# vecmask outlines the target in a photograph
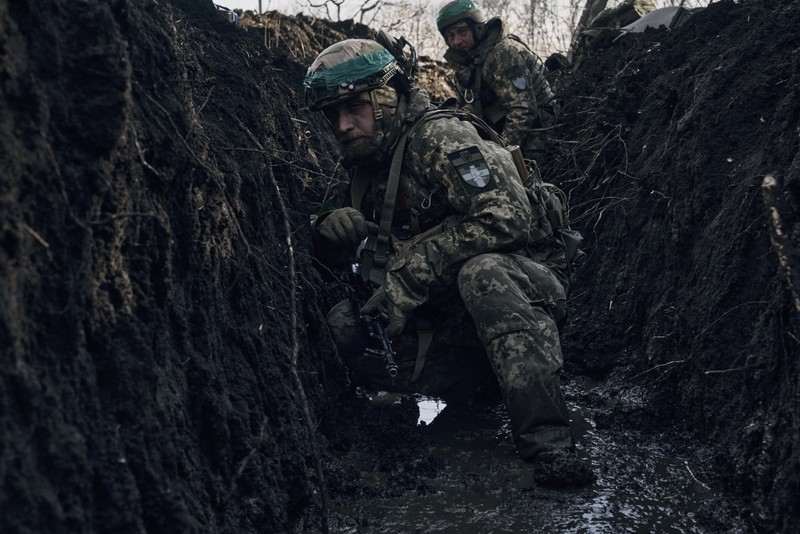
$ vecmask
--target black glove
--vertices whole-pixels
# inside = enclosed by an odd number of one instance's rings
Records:
[[[368,236],[368,224],[363,215],[357,209],[350,207],[335,210],[325,217],[318,226],[319,235],[332,246],[338,248],[346,248],[349,250],[355,249],[359,243]]]
[[[407,321],[409,313],[403,311],[393,303],[385,291],[383,287],[379,287],[362,308],[361,313],[367,315],[378,315],[387,323],[386,327],[386,331],[389,337],[397,337],[403,330]]]

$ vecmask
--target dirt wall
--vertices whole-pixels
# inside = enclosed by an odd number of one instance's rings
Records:
[[[798,222],[798,120],[800,113],[798,78],[800,10],[791,2],[715,3],[697,13],[681,28],[620,37],[611,33],[577,72],[560,76],[557,83],[566,110],[559,133],[560,146],[549,175],[572,193],[573,219],[588,239],[589,261],[580,272],[572,304],[573,318],[567,336],[569,361],[577,369],[615,383],[620,397],[609,417],[632,426],[657,429],[674,423],[695,433],[717,451],[709,460],[708,472],[754,501],[754,519],[766,531],[790,532],[797,521],[800,474],[800,444],[798,311],[770,235],[762,188],[764,175],[775,175],[784,207],[784,230],[797,246],[800,229]]]
[[[312,410],[323,401],[322,383],[335,387],[337,376],[322,376],[320,362],[332,356],[330,343],[319,333],[322,316],[317,306],[305,248],[308,211],[301,189],[321,165],[307,143],[307,125],[298,119],[294,81],[303,68],[272,55],[254,35],[239,31],[215,14],[211,2],[94,1],[0,2],[0,9],[0,277],[2,281],[0,387],[0,510],[0,529],[5,532],[146,531],[156,532],[285,531],[302,523],[304,514],[318,506],[320,491],[308,429],[303,392]]]

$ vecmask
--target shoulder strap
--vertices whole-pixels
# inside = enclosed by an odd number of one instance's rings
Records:
[[[474,99],[472,105],[475,110],[475,114],[478,116],[482,116],[483,112],[483,108],[481,98],[482,70],[486,52],[484,50],[475,60],[475,78],[472,90]]]
[[[368,187],[371,181],[371,175],[363,175],[356,172],[353,180],[350,186],[351,202],[352,207],[356,209],[360,209],[361,203]]]
[[[382,285],[391,249],[391,227],[405,149],[410,138],[412,138],[422,124],[433,118],[451,113],[455,110],[439,108],[427,112],[407,131],[402,134],[395,147],[390,168],[383,205],[381,210],[377,234],[369,236],[362,252],[362,277],[377,285]]]
[[[446,107],[440,107],[426,113],[420,122],[436,117],[443,116],[450,116],[455,117],[463,121],[467,121],[473,123],[485,139],[490,140],[506,148],[507,143],[488,123],[476,114],[456,108]]]
[[[391,226],[398,187],[404,152],[411,130],[402,134],[394,150],[383,204],[380,215],[377,234],[368,236],[362,255],[362,277],[379,286],[383,284],[387,261],[391,251]]]
[[[514,34],[508,34],[507,36],[508,38],[517,42],[523,45],[527,50],[531,51],[530,47],[518,36]]]

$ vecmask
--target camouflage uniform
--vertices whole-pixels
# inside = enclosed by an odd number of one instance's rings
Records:
[[[452,116],[440,116],[422,121],[409,138],[404,155],[392,225],[394,249],[408,251],[391,255],[383,286],[395,305],[412,315],[401,335],[393,340],[399,366],[399,375],[390,379],[380,358],[364,355],[364,348],[371,342],[364,326],[359,324],[357,307],[349,300],[339,303],[328,313],[327,322],[344,362],[352,369],[356,383],[384,390],[430,394],[451,401],[466,399],[487,376],[496,375],[511,415],[512,433],[521,457],[530,458],[551,447],[568,448],[573,445],[568,413],[558,381],[562,363],[557,324],[565,317],[567,281],[563,251],[549,236],[549,227],[539,207],[530,203],[508,150],[482,139],[473,125]],[[383,162],[351,168],[351,182],[342,182],[333,188],[327,203],[328,209],[351,205],[350,184],[356,180],[369,179],[369,186],[358,208],[368,220],[377,222],[386,188],[391,156]],[[408,128],[422,118],[430,104],[425,92],[413,89],[405,122]],[[420,330],[432,331],[433,336],[421,374],[413,381]],[[352,260],[352,251],[327,250],[316,236],[317,254],[334,266]],[[447,220],[449,226],[418,242],[408,241]]]
[[[545,67],[540,58],[521,42],[509,34],[506,23],[497,17],[486,22],[480,41],[474,49],[466,53],[449,48],[444,57],[448,64],[454,69],[459,95],[459,105],[483,118],[510,144],[520,146],[526,159],[541,161],[546,149],[558,111],[558,106],[551,88],[545,76]],[[475,71],[480,68],[480,77]]]

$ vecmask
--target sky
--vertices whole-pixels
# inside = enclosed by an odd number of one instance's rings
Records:
[[[303,0],[260,0],[262,11],[277,10],[287,14],[295,14],[304,10],[308,11],[307,2]],[[214,3],[232,9],[237,9],[258,11],[259,5],[259,0],[213,0]]]

